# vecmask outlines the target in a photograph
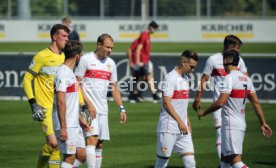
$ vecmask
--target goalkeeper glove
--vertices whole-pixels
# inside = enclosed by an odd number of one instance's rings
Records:
[[[32,116],[34,120],[39,121],[43,121],[45,117],[45,114],[44,114],[46,111],[46,109],[41,106],[37,104],[36,100],[33,98],[34,99],[30,99],[29,102],[31,106],[32,112]]]
[[[88,107],[85,105],[84,104],[81,108],[81,117],[86,121],[89,126],[90,126],[91,122],[92,124],[92,119],[89,109],[88,111]]]

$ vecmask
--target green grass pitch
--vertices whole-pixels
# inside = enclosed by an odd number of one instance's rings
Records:
[[[114,103],[109,103],[109,122],[111,137],[111,141],[104,142],[103,161],[103,168],[153,168],[156,158],[156,130],[160,108],[160,104],[154,104],[147,102],[140,104],[133,104],[125,103],[128,116],[128,122],[124,125],[120,125],[119,120],[119,112]],[[0,126],[1,130],[0,135],[0,167],[17,168],[30,168],[35,167],[37,157],[40,147],[43,145],[44,139],[39,123],[32,120],[30,108],[27,101],[0,101]],[[258,168],[271,168],[276,166],[276,156],[275,152],[276,146],[276,139],[274,134],[270,139],[264,138],[261,134],[257,119],[250,105],[248,103],[246,112],[247,128],[244,144],[244,151],[243,160],[249,167]],[[189,115],[191,120],[193,131],[193,138],[195,149],[195,157],[198,168],[216,168],[218,161],[215,149],[215,132],[212,123],[212,115],[207,116],[199,121],[193,110],[189,106]],[[273,130],[276,130],[276,104],[262,104],[267,121]],[[174,154],[171,158],[169,164],[169,168],[181,168],[182,164],[179,156]],[[203,108],[206,108],[208,104],[203,104]]]

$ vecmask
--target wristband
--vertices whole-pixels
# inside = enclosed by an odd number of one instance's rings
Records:
[[[123,113],[121,112],[126,112],[126,111],[123,105],[120,105],[119,108],[120,112]]]

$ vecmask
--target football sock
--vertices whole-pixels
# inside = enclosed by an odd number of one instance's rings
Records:
[[[183,156],[182,158],[183,164],[185,168],[195,168],[196,166],[196,161],[195,163],[194,155],[189,155],[187,156]]]
[[[73,168],[77,168],[81,166],[83,163],[77,159],[75,159],[73,166]]]
[[[239,162],[238,162],[232,165],[232,168],[250,168],[248,167],[241,161]]]
[[[87,145],[86,148],[86,155],[87,167],[90,168],[95,168],[96,166],[96,153],[95,149],[96,147],[91,145]]]
[[[61,167],[62,168],[73,168],[73,165],[70,164],[65,162],[62,162]]]
[[[169,158],[165,159],[166,158],[159,158],[158,156],[156,163],[155,162],[155,167],[153,168],[166,168],[168,164],[169,160]]]
[[[41,168],[45,167],[49,160],[51,153],[53,150],[53,149],[46,144],[44,144],[41,149],[41,152],[39,156],[37,164],[37,168]]]
[[[61,160],[60,155],[60,150],[58,149],[54,149],[51,154],[50,158],[48,162],[48,167],[51,168],[59,168],[60,166],[60,158]]]
[[[216,147],[219,158],[221,158],[221,128],[217,128],[216,131]]]
[[[223,162],[220,163],[221,168],[232,168],[230,164]]]
[[[100,168],[102,163],[102,157],[103,159],[102,154],[102,149],[96,149],[96,168]]]

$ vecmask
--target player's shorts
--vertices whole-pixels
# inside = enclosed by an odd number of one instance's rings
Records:
[[[191,134],[190,133],[186,135],[182,134],[177,134],[158,132],[157,135],[157,155],[163,157],[170,157],[172,152],[180,154],[187,153],[194,153],[194,148]]]
[[[95,136],[99,135],[99,131],[98,122],[97,118],[95,119],[93,119],[90,125],[90,127],[88,131],[84,131],[84,136],[87,137],[91,136]]]
[[[74,128],[67,128],[67,133],[68,137],[67,141],[63,142],[62,143],[59,139],[58,141],[58,145],[60,149],[61,153],[66,154],[76,154],[77,147],[78,148],[85,148],[85,142],[82,130],[78,127]],[[57,130],[55,131],[56,137],[60,137],[60,130]]]
[[[52,108],[46,108],[45,117],[43,121],[41,122],[42,126],[42,129],[46,137],[47,136],[54,134],[53,124],[53,120],[52,116],[53,110]]]
[[[99,114],[97,115],[99,130],[99,134],[98,139],[103,140],[110,140],[110,136],[108,122],[108,115],[106,114]]]
[[[224,156],[227,156],[235,154],[242,154],[243,146],[244,134],[245,136],[245,131],[237,130],[221,129],[222,136],[221,137],[221,151]]]
[[[216,128],[217,127],[221,127],[221,109],[218,110],[214,112],[213,113],[214,127]]]
[[[150,68],[149,64],[144,64],[142,67],[138,68],[133,68],[132,71],[132,76],[136,77],[137,78],[142,76],[146,76],[150,75],[151,71],[150,73]],[[137,66],[136,64],[135,66]]]

